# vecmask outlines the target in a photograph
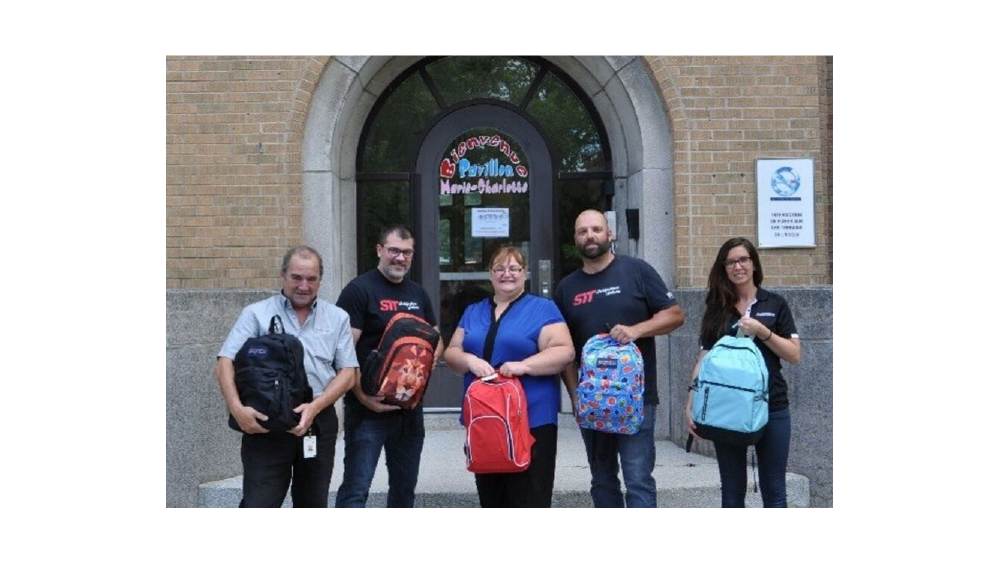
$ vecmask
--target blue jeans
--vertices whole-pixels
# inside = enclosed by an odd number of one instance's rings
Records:
[[[769,412],[769,419],[761,439],[755,446],[759,470],[760,486],[763,507],[787,507],[786,488],[785,478],[790,444],[791,424],[789,408],[774,412]],[[738,446],[714,441],[720,474],[722,497],[722,507],[745,507],[745,500],[747,485],[747,446]]]
[[[345,435],[344,477],[336,498],[335,507],[365,507],[373,477],[383,448],[385,449],[389,484],[387,507],[413,507],[421,454],[425,435],[422,407],[383,414],[374,414],[360,405],[345,403]]]
[[[585,429],[581,429],[592,476],[591,495],[595,507],[656,507],[657,493],[656,484],[652,474],[655,462],[655,449],[654,434],[656,405],[646,404],[644,410],[645,418],[639,432],[634,435],[620,435]],[[619,478],[619,455],[621,460],[621,469],[627,492],[623,498]]]

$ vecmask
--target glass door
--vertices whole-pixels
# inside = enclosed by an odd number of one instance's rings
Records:
[[[469,106],[450,115],[433,127],[426,137],[418,158],[420,200],[418,213],[419,281],[438,305],[439,328],[447,345],[466,306],[493,294],[487,263],[496,249],[504,245],[514,245],[520,249],[528,264],[528,291],[550,297],[554,287],[552,277],[555,217],[553,213],[552,167],[548,150],[536,129],[514,110],[494,105]],[[436,368],[424,400],[425,409],[457,409],[461,406],[462,387],[461,378],[450,371],[443,361]]]
[[[438,256],[442,334],[448,341],[466,306],[492,294],[488,271],[488,261],[496,249],[504,245],[513,245],[519,248],[529,264],[531,260],[530,235],[530,204],[527,162],[522,149],[514,140],[491,128],[477,128],[464,132],[445,148],[439,172],[439,252]]]

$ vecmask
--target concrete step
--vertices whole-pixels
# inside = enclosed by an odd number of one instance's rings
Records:
[[[463,449],[465,433],[457,421],[457,414],[427,414],[427,432],[422,456],[415,503],[416,507],[479,507],[473,475],[466,470]],[[654,477],[658,485],[658,507],[717,507],[721,504],[718,471],[715,459],[690,453],[668,441],[656,441],[657,452]],[[589,492],[590,473],[581,436],[571,416],[561,414],[557,450],[557,462],[552,507],[593,507]],[[202,484],[199,490],[199,507],[237,507],[242,496],[242,475],[228,479]],[[789,507],[809,507],[809,481],[803,476],[789,473],[786,478]],[[382,459],[373,480],[367,507],[385,507],[388,484],[387,473]],[[336,491],[343,478],[343,437],[338,440],[329,505],[334,506]],[[746,504],[752,508],[761,506],[760,493],[753,493],[751,480]],[[286,498],[284,507],[291,507],[290,498]]]

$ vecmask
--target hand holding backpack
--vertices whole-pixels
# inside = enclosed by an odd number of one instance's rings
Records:
[[[299,339],[285,332],[280,316],[276,315],[271,318],[268,334],[247,340],[236,355],[234,361],[236,387],[242,404],[253,408],[269,418],[265,421],[259,421],[260,425],[272,432],[287,431],[297,426],[301,416],[293,411],[299,405],[313,401],[312,390],[308,384],[304,366],[304,349]],[[232,429],[242,432],[234,417],[230,414],[229,425]]]
[[[377,348],[372,350],[364,362],[361,372],[362,389],[367,395],[384,397],[383,403],[409,409],[417,408],[426,389],[434,366],[434,354],[441,335],[423,319],[412,314],[401,312],[394,315],[387,324]]]
[[[644,364],[642,355],[635,343],[621,344],[608,334],[602,333],[591,337],[584,345],[581,354],[578,385],[576,390],[578,403],[576,419],[579,427],[609,433],[632,435],[637,434],[644,420]]]
[[[696,432],[701,438],[724,441],[736,445],[751,445],[760,440],[768,420],[768,371],[763,356],[751,337],[725,335],[721,338],[701,360],[698,377],[693,381],[692,416],[696,426]]]
[[[470,384],[463,400],[463,416],[466,426],[466,436],[465,451],[468,471],[479,474],[523,472],[530,466],[531,450],[535,440],[530,431],[527,400],[519,377],[508,377],[497,373],[488,377],[478,378]]]

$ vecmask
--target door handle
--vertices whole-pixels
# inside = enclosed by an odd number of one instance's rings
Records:
[[[539,283],[540,295],[546,298],[551,298],[550,292],[552,274],[551,271],[551,260],[539,260]]]

